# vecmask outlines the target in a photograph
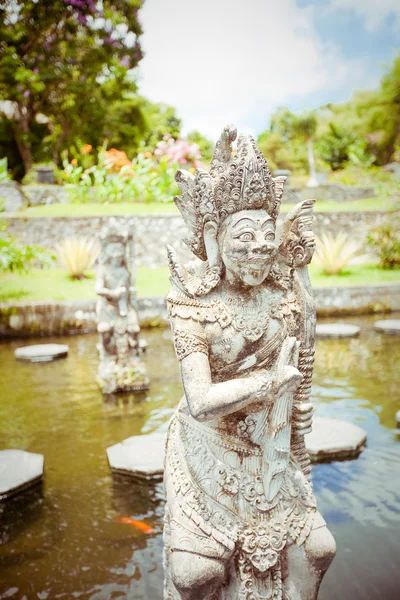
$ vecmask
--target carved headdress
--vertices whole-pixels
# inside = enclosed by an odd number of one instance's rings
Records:
[[[192,234],[184,240],[196,256],[205,261],[207,258],[203,235],[204,224],[209,221],[213,221],[219,225],[229,214],[248,209],[265,209],[272,218],[276,221],[283,192],[283,188],[286,177],[282,176],[273,178],[264,157],[249,134],[238,137],[237,150],[233,151],[232,145],[237,135],[237,129],[226,125],[216,145],[209,173],[197,168],[195,175],[187,171],[178,171],[175,176],[182,195],[174,200]]]

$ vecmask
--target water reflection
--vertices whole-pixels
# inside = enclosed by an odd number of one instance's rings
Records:
[[[164,503],[161,483],[151,486],[127,477],[111,475],[104,449],[130,436],[164,429],[182,393],[169,331],[147,332],[148,351],[144,359],[152,382],[149,392],[121,394],[104,399],[95,383],[97,367],[96,336],[83,336],[56,340],[70,344],[70,354],[66,360],[46,365],[16,363],[12,351],[22,343],[3,344],[0,348],[0,421],[3,425],[0,437],[1,448],[15,447],[45,454],[45,479],[43,493],[37,490],[1,507],[0,562],[0,598],[106,600],[111,599],[162,600],[162,533]],[[312,473],[320,509],[338,540],[338,554],[322,586],[319,600],[391,600],[398,597],[400,579],[397,567],[400,557],[400,436],[396,434],[394,415],[400,407],[400,393],[397,381],[400,364],[400,339],[374,333],[371,319],[351,319],[363,327],[360,338],[348,340],[318,340],[313,393],[317,414],[342,418],[358,423],[368,432],[368,446],[357,460],[317,465]],[[154,532],[146,534],[130,524],[119,522],[123,516],[150,524]]]

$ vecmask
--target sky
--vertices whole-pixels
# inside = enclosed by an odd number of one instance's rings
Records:
[[[240,131],[257,135],[267,127],[269,117],[278,106],[286,106],[295,111],[312,109],[327,103],[347,101],[356,89],[371,89],[377,86],[384,70],[392,61],[400,44],[400,0],[146,0],[139,16],[144,32],[141,41],[145,56],[139,68],[139,91],[153,102],[162,102],[174,106],[183,122],[183,133],[197,130],[215,141],[227,123],[235,123]]]

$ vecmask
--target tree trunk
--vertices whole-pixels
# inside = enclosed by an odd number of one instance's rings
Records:
[[[29,141],[30,126],[32,120],[31,116],[26,108],[18,105],[18,118],[14,121],[13,126],[16,142],[24,165],[25,175],[33,167],[33,159],[31,145]]]
[[[315,161],[314,156],[311,138],[307,140],[307,145],[308,157],[310,177],[307,183],[307,187],[318,187],[318,183],[316,175]]]

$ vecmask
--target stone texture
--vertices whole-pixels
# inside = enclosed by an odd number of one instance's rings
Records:
[[[163,475],[163,460],[165,440],[165,434],[156,432],[148,435],[133,436],[122,441],[108,448],[107,453],[108,460],[112,471],[123,474],[126,474],[146,479],[161,479]]]
[[[35,206],[68,202],[68,195],[66,190],[63,186],[51,185],[32,185],[30,186],[24,186],[23,190],[28,200],[28,206],[32,207]]]
[[[375,189],[371,187],[361,186],[352,186],[339,183],[328,183],[310,188],[307,187],[300,191],[300,196],[303,200],[310,197],[323,201],[329,201],[346,202],[366,198],[374,197],[376,193]]]
[[[17,182],[11,181],[7,181],[0,184],[0,202],[1,210],[8,212],[16,212],[22,208],[27,206],[28,202],[26,197],[21,186]]]
[[[354,458],[358,456],[365,446],[367,438],[367,434],[363,429],[358,426],[343,420],[318,417],[314,417],[312,432],[306,435],[306,446],[312,461],[313,462],[322,462],[332,460],[345,459]]]
[[[400,310],[400,283],[390,283],[374,284],[359,286],[329,287],[314,288],[314,295],[318,316],[339,316],[359,314],[371,314],[385,312],[394,312]]]
[[[67,357],[69,349],[68,345],[58,344],[40,344],[38,345],[32,345],[19,348],[15,350],[15,357],[19,360],[29,362],[47,362],[58,359]]]
[[[47,336],[92,333],[97,331],[96,310],[96,300],[81,300],[83,301],[45,302],[36,302],[28,303],[18,302],[14,304],[0,304],[0,338],[23,338],[40,336]],[[139,322],[142,327],[165,326],[167,322],[165,298],[160,297],[138,299],[138,306]]]
[[[396,335],[400,335],[400,319],[388,319],[386,320],[380,320],[374,323],[374,327],[376,331],[387,334]]]
[[[0,450],[0,500],[6,499],[40,482],[43,476],[44,463],[44,459],[43,455],[16,449]]]
[[[316,325],[316,336],[319,338],[341,338],[354,337],[358,335],[360,331],[360,327],[355,325],[340,323],[325,323]]]
[[[125,226],[128,221],[132,220],[135,233],[135,252],[137,264],[154,267],[162,266],[167,264],[167,258],[165,249],[166,245],[174,245],[185,262],[193,258],[187,247],[182,241],[188,234],[188,228],[178,214],[153,214],[151,215],[121,216],[115,218],[121,226]],[[53,250],[57,241],[66,237],[73,236],[93,237],[93,234],[99,233],[104,225],[111,217],[22,217],[5,215],[1,217],[8,226],[10,234],[25,243],[37,244]],[[369,212],[363,213],[330,213],[315,213],[314,218],[313,229],[318,236],[327,229],[334,235],[340,232],[345,232],[361,243],[365,243],[366,235],[369,229],[379,225],[386,213]],[[280,231],[285,215],[281,215],[277,221],[277,231]]]
[[[76,301],[29,302],[0,303],[0,338],[44,336],[91,333],[96,331],[96,300],[82,300]],[[396,311],[400,311],[400,284],[389,283],[376,286],[357,286],[334,288],[314,288],[314,296],[316,305],[317,315],[323,317],[337,317],[348,315]],[[166,326],[167,322],[167,308],[164,296],[137,299],[139,322],[142,327]]]

